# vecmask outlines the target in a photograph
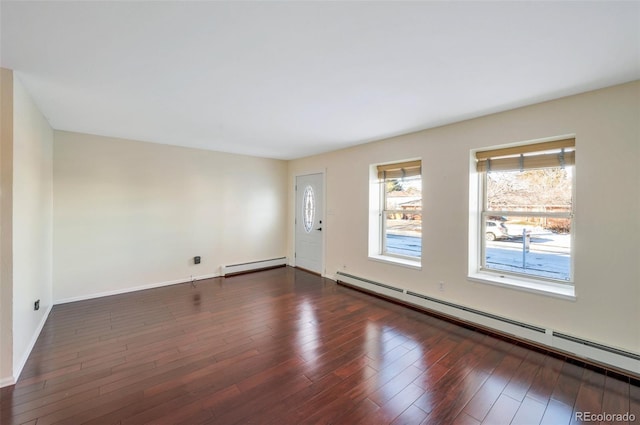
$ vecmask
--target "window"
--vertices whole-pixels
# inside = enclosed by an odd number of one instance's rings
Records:
[[[378,229],[373,233],[377,236],[376,250],[375,254],[386,257],[411,260],[420,260],[422,251],[422,197],[421,160],[416,160],[399,163],[376,165],[374,170],[376,177],[377,201],[377,223]]]
[[[480,271],[546,281],[568,283],[573,282],[572,258],[572,223],[574,211],[573,196],[575,153],[575,139],[566,139],[557,141],[475,152],[475,156],[480,188],[478,237],[480,257],[479,266]]]

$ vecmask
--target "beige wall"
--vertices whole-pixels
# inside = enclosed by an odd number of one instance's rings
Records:
[[[290,161],[289,182],[298,174],[326,168],[326,275],[333,278],[339,270],[496,314],[636,352],[640,350],[640,170],[640,81],[523,108],[321,155]],[[570,134],[575,134],[577,148],[576,161],[575,274],[576,300],[572,301],[469,281],[467,277],[468,267],[470,150],[480,148]],[[367,256],[369,173],[370,164],[417,157],[423,160],[423,207],[424,213],[422,270],[415,270],[369,260]],[[289,191],[288,257],[293,257],[293,190]],[[446,292],[437,291],[438,281],[445,281]]]
[[[219,274],[221,265],[283,257],[286,252],[287,162],[281,161],[66,132],[56,131],[54,149],[54,300],[61,302],[126,291]],[[202,256],[201,265],[193,265],[193,256]]]
[[[26,361],[52,306],[52,165],[53,131],[19,80],[11,71],[2,69],[2,140],[0,152],[1,175],[0,236],[0,254],[2,269],[0,273],[1,294],[0,303],[2,311],[1,316],[0,385],[9,385],[17,379]],[[34,302],[40,299],[40,310],[34,311]]]
[[[21,371],[45,321],[52,304],[52,170],[53,130],[19,80],[14,78],[14,130],[13,209],[13,332],[14,372]],[[40,310],[34,311],[34,302],[40,299]]]
[[[12,384],[13,380],[13,291],[12,216],[13,148],[13,74],[11,70],[0,68],[0,386]]]

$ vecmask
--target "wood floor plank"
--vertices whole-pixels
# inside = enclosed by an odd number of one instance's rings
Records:
[[[561,359],[548,355],[547,355],[544,362],[538,370],[538,372],[530,386],[526,396],[546,405],[550,399],[556,385],[556,383],[563,365],[563,361]]]
[[[483,385],[464,408],[464,412],[475,419],[482,422],[493,405],[498,399],[518,369],[523,360],[521,357],[505,352],[505,356]]]
[[[410,406],[391,423],[391,425],[397,425],[418,424],[422,423],[426,419],[427,415],[426,412],[413,405]]]
[[[0,422],[4,425],[28,425],[249,424],[272,425],[291,424],[500,424],[569,424],[580,409],[640,415],[640,388],[636,382],[605,375],[577,364],[451,323],[343,286],[299,270],[286,267],[230,278],[200,280],[196,285],[183,284],[54,306],[16,385],[0,389]]]
[[[440,380],[435,388],[426,392],[415,404],[429,414],[427,421],[437,423],[451,423],[461,413],[464,408],[486,381],[505,355],[504,351],[491,349],[489,345],[476,343],[471,350],[467,351],[444,377]]]
[[[421,396],[425,391],[416,385],[411,384],[395,395],[376,410],[365,416],[357,423],[368,425],[383,424],[389,424],[393,422],[407,410],[417,398]]]
[[[421,370],[412,365],[411,365],[400,373],[387,382],[377,390],[367,397],[380,406],[384,405],[391,399],[404,390],[408,385],[414,385],[413,382],[415,380],[422,374]],[[421,393],[424,393],[424,389]]]
[[[542,403],[530,397],[525,397],[511,423],[511,425],[527,425],[540,423],[544,415],[546,408],[546,403]]]
[[[572,363],[564,363],[555,387],[553,392],[551,398],[564,404],[564,405],[572,407],[575,403],[580,387],[582,376],[585,370],[579,366]]]
[[[540,367],[544,360],[544,355],[534,351],[530,351],[527,355],[503,392],[506,395],[521,402],[524,398],[537,374]]]
[[[630,385],[629,391],[630,393],[630,414],[634,415],[635,419],[640,421],[640,386],[636,385]]]
[[[375,403],[369,399],[365,398],[360,402],[348,413],[340,417],[340,423],[351,424],[356,424],[360,423],[367,417],[371,415],[380,410],[380,407]]]
[[[628,380],[623,380],[618,377],[607,376],[605,379],[602,407],[602,412],[619,413],[623,414],[629,412],[630,412],[630,386]]]
[[[352,375],[308,399],[303,401],[296,407],[297,411],[311,423],[326,421],[346,413],[353,409],[355,404],[365,399],[368,394],[380,387],[378,371],[367,365],[357,374]]]
[[[218,411],[213,410],[219,423],[246,423],[248,416],[252,417],[259,418],[258,423],[265,423],[275,420],[279,420],[279,416],[278,412],[273,410],[273,406],[279,403],[282,398],[288,397],[305,390],[310,387],[313,383],[303,375],[293,374],[290,378],[282,382],[277,379],[269,384],[267,392],[264,388],[256,388],[248,393],[244,393],[235,408],[227,406]],[[248,415],[247,411],[252,412],[256,412],[256,415]]]
[[[574,406],[574,413],[572,419],[571,424],[578,424],[583,422],[575,413],[582,412],[590,412],[594,413],[603,412],[602,407],[604,388],[605,376],[592,370],[586,370],[583,374],[582,380],[579,389]]]
[[[280,425],[284,423],[301,423],[309,417],[314,408],[315,404],[308,401],[315,399],[321,394],[331,394],[332,390],[346,378],[341,378],[333,374],[329,374],[317,381],[313,382],[308,386],[296,392],[285,397],[281,397],[278,403],[273,406],[266,407],[270,411],[271,417],[268,421],[264,421],[262,425]],[[254,412],[255,416],[262,417],[261,412]],[[300,407],[307,404],[309,410]]]
[[[473,397],[477,391],[489,377],[486,373],[476,370],[471,370],[462,380],[463,384],[454,384],[444,391],[437,397],[433,407],[427,418],[428,422],[439,423],[451,423],[462,411],[465,406]]]
[[[463,412],[461,412],[455,419],[452,425],[479,425],[482,423],[481,422]]]
[[[509,425],[511,422],[521,404],[520,400],[516,400],[503,393],[492,407],[482,423],[488,425]]]
[[[540,425],[566,425],[570,423],[572,419],[573,415],[573,407],[565,404],[560,401],[553,399],[551,399],[548,404],[541,421],[540,420]]]
[[[426,390],[433,391],[438,383],[450,370],[450,369],[436,363],[431,367],[428,368],[413,382],[417,385]]]

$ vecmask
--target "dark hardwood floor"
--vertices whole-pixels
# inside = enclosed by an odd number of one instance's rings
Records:
[[[609,376],[571,362],[501,340],[353,290],[305,272],[286,267],[251,274],[178,285],[55,306],[16,386],[1,389],[1,424],[61,424],[291,424],[579,424],[576,412],[632,414],[640,421],[640,387],[619,376]]]

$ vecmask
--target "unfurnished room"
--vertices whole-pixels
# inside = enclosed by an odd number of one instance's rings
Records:
[[[281,424],[634,424],[640,417],[640,1],[0,1],[0,422],[4,425]]]

